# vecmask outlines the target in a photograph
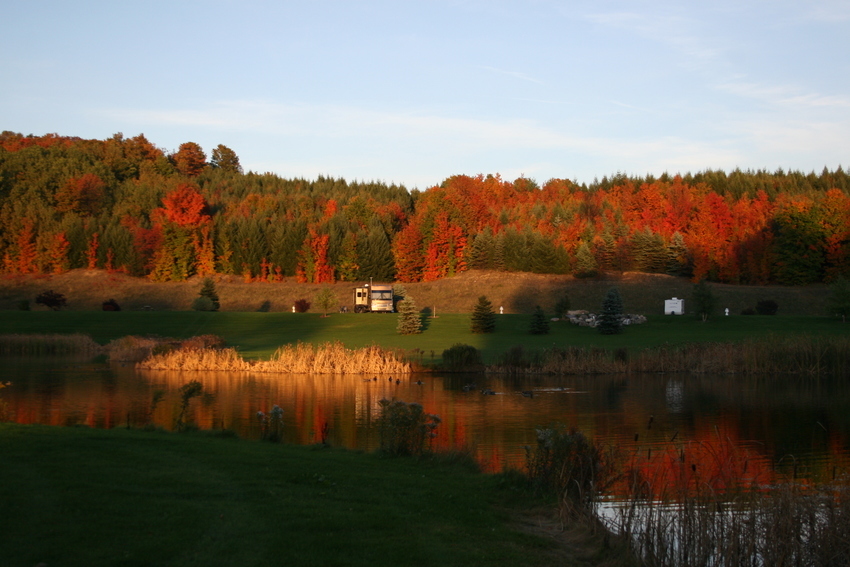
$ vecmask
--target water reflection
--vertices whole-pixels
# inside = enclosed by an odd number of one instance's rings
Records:
[[[284,408],[285,440],[305,444],[319,442],[326,423],[329,444],[373,451],[380,444],[373,426],[382,397],[422,403],[426,411],[441,416],[436,447],[471,449],[489,471],[524,464],[526,446],[535,444],[535,429],[553,424],[576,428],[627,456],[636,474],[652,485],[664,479],[689,482],[710,477],[724,483],[737,478],[769,483],[774,473],[820,481],[848,473],[848,438],[850,434],[850,387],[841,380],[805,381],[779,378],[751,380],[738,377],[646,376],[536,377],[528,378],[456,375],[403,377],[270,375],[237,373],[138,372],[131,367],[74,360],[4,360],[4,380],[13,383],[0,393],[14,422],[59,425],[83,424],[93,427],[140,427],[150,422],[167,429],[173,428],[180,410],[179,387],[196,378],[203,384],[203,395],[191,401],[191,419],[201,428],[230,428],[247,438],[259,438],[258,411],[268,412],[276,404]],[[157,391],[162,391],[161,401],[153,403]]]

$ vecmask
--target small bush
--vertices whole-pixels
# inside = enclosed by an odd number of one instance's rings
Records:
[[[449,348],[444,350],[442,354],[443,365],[448,369],[457,371],[464,370],[472,370],[476,369],[482,365],[482,360],[480,351],[473,346],[460,343],[457,343]]]
[[[300,313],[304,313],[310,310],[311,304],[308,300],[304,299],[299,299],[294,302],[294,307],[296,312]]]
[[[257,412],[257,416],[260,423],[261,435],[261,440],[272,442],[280,442],[283,438],[283,416],[284,410],[277,405],[274,405],[271,411],[268,415],[261,411]]]
[[[193,300],[192,305],[192,310],[199,311],[204,311],[209,312],[217,310],[213,301],[213,300],[206,296],[198,296]]]
[[[756,306],[756,310],[759,315],[775,315],[777,312],[779,307],[776,301],[772,300],[759,300]]]
[[[437,436],[434,431],[441,421],[438,416],[426,413],[422,405],[417,403],[407,403],[402,401],[382,399],[379,403],[381,412],[377,421],[380,433],[381,445],[381,450],[387,454],[399,456],[414,455],[422,455],[428,448],[432,439]]]
[[[121,309],[118,303],[114,299],[110,299],[103,302],[102,307],[102,311],[120,311]]]
[[[60,310],[67,305],[67,300],[63,294],[51,290],[43,292],[37,296],[35,302],[55,311]]]
[[[556,492],[562,500],[562,506],[568,502],[583,508],[591,506],[597,495],[597,489],[604,484],[601,451],[582,432],[572,429],[566,431],[551,427],[537,430],[537,444],[534,450],[526,448],[527,467],[529,478],[534,486],[540,490]]]

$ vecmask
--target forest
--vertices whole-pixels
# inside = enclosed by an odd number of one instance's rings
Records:
[[[221,143],[207,155],[197,143],[185,142],[173,153],[157,147],[141,134],[128,139],[119,133],[103,141],[56,135],[32,136],[6,131],[0,136],[0,270],[4,275],[61,273],[75,268],[106,269],[162,282],[216,274],[240,275],[247,281],[273,282],[288,278],[307,283],[365,280],[413,282],[437,280],[471,268],[592,276],[604,271],[636,271],[668,274],[726,283],[804,285],[850,275],[850,177],[840,168],[819,173],[709,170],[691,174],[636,177],[619,174],[582,185],[566,179],[551,179],[541,185],[530,179],[503,180],[499,175],[455,175],[422,192],[391,184],[320,177],[314,180],[286,179],[271,173],[244,172],[235,152]]]

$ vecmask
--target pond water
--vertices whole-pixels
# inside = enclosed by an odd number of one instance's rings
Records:
[[[138,371],[129,366],[53,358],[35,360],[3,358],[2,381],[12,383],[0,392],[7,418],[17,422],[98,427],[140,427],[148,422],[172,430],[180,410],[179,387],[194,379],[203,383],[203,394],[190,402],[189,417],[202,429],[229,428],[246,438],[260,438],[257,411],[269,412],[276,403],[284,410],[284,441],[308,445],[322,441],[323,429],[331,445],[366,450],[377,449],[380,439],[374,426],[381,398],[421,403],[427,412],[439,415],[442,421],[436,431],[435,447],[471,450],[487,471],[498,471],[507,466],[524,467],[526,446],[536,445],[536,429],[552,425],[574,427],[608,448],[615,448],[647,479],[687,473],[705,478],[747,477],[766,484],[783,475],[820,482],[850,474],[850,385],[847,380],[761,377],[661,375],[613,376],[513,377],[486,375],[426,375],[389,377]],[[152,400],[156,391],[163,391],[162,399],[154,407]]]

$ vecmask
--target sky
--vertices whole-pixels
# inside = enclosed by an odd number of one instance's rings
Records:
[[[525,176],[542,184],[553,177],[586,183],[619,173],[640,176],[737,169],[820,171],[850,164],[850,0],[673,2],[669,1],[333,0],[202,0],[94,1],[0,0],[0,130],[39,135],[50,133],[96,139],[142,134],[167,153],[190,141],[200,144],[208,156],[219,143],[235,150],[245,171],[271,172],[286,178],[341,177],[349,181],[381,181],[424,190],[453,175],[499,174],[506,181]]]

